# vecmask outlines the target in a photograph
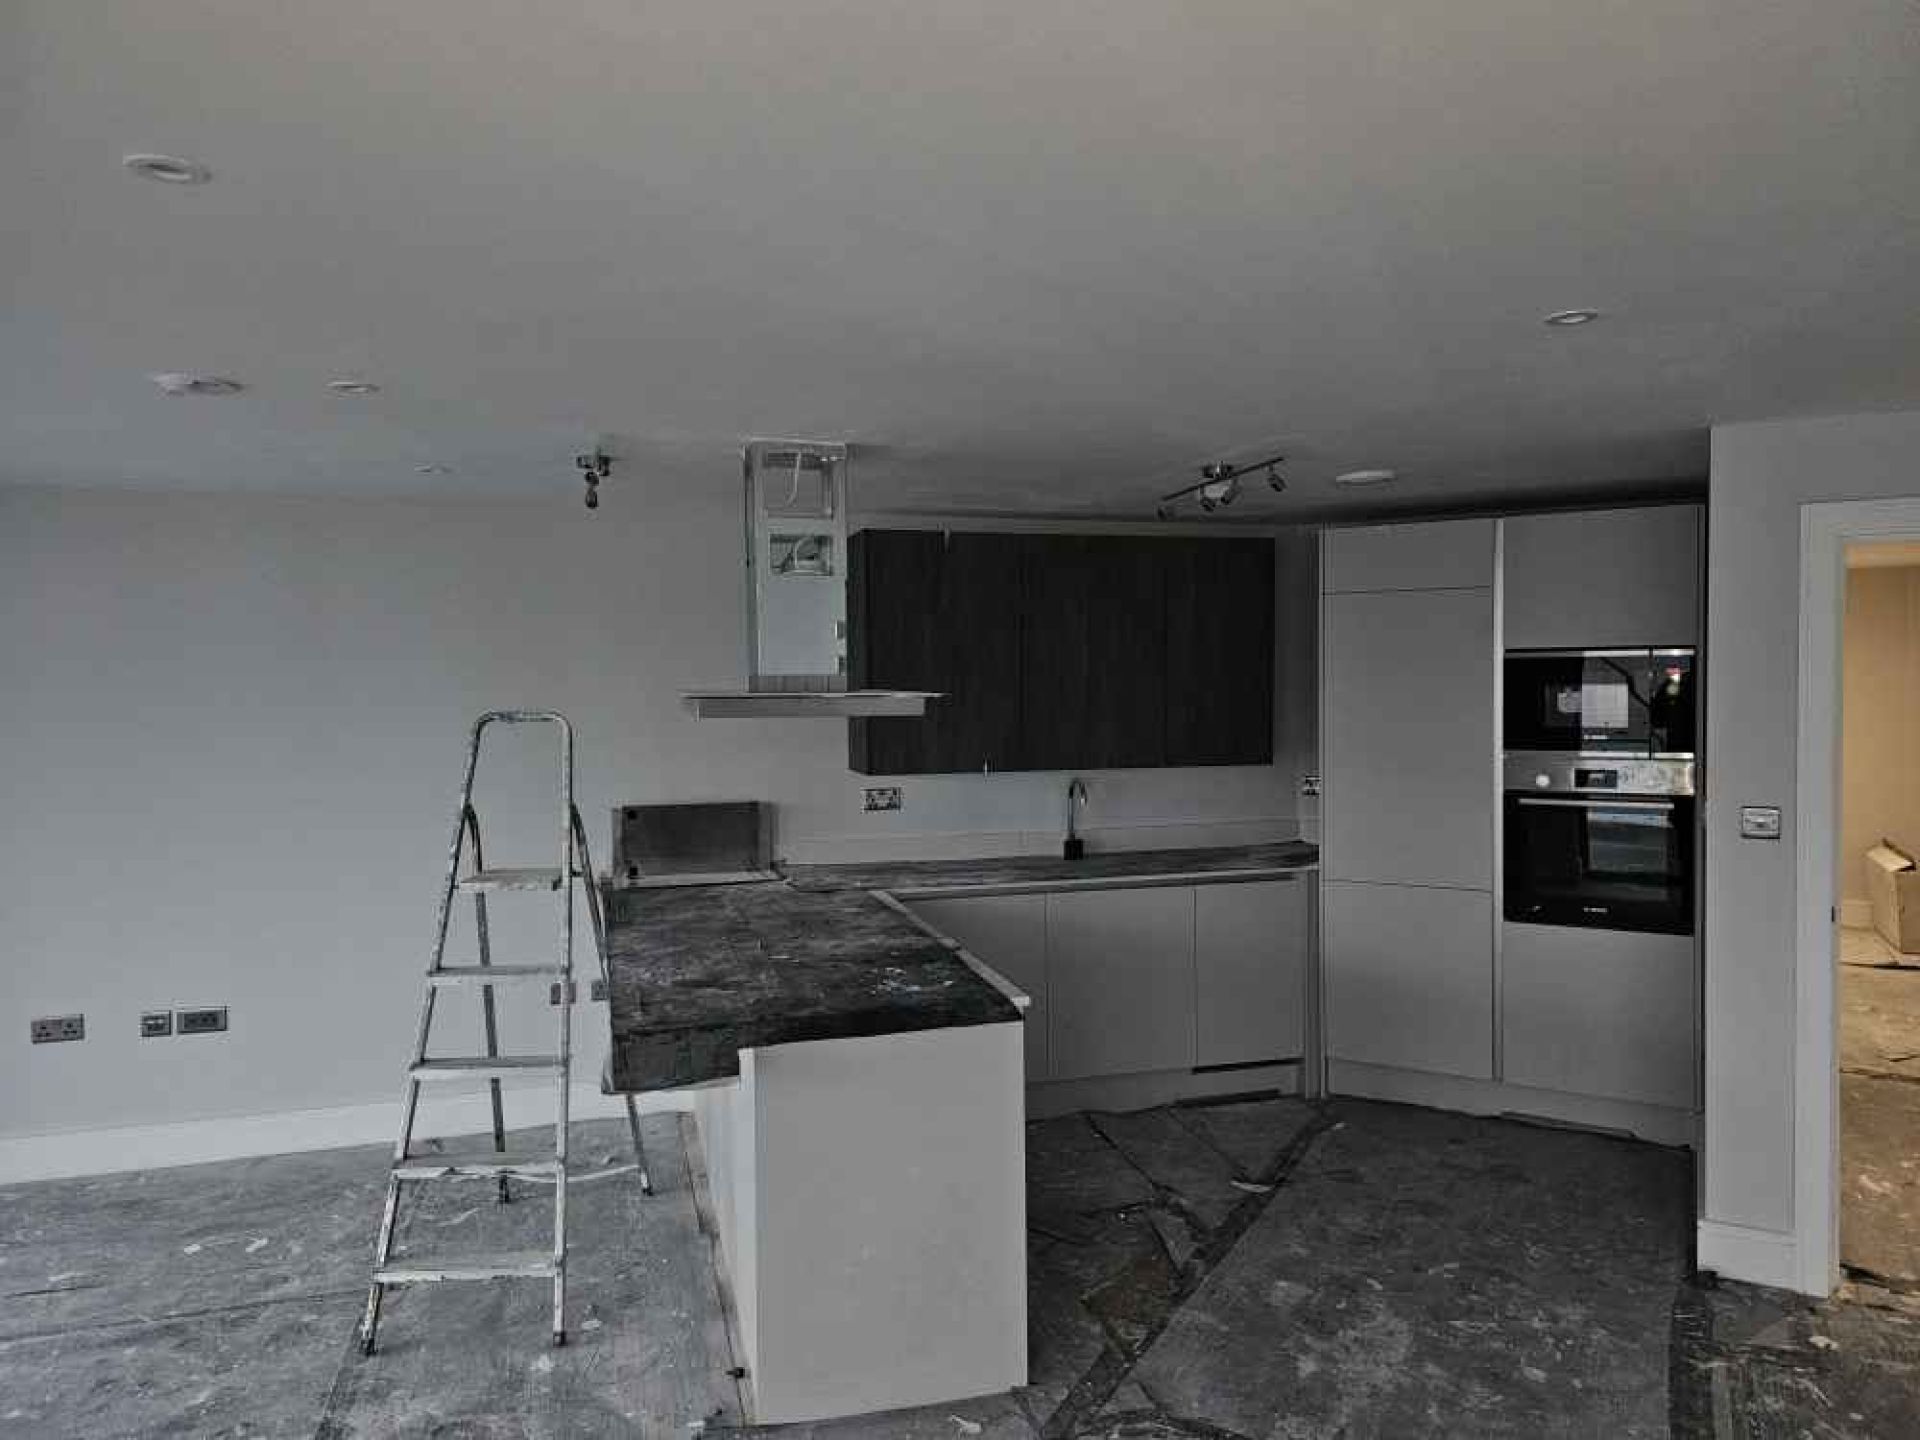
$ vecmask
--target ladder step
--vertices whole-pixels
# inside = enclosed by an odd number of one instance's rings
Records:
[[[487,868],[462,877],[458,882],[459,889],[467,893],[510,890],[557,890],[561,882],[562,871],[556,867]]]
[[[428,983],[436,987],[523,982],[538,980],[558,980],[567,974],[565,967],[554,965],[515,965],[461,965],[443,966],[428,972]]]
[[[558,1073],[564,1068],[560,1057],[552,1055],[512,1055],[490,1056],[481,1055],[434,1058],[417,1063],[409,1068],[409,1076],[416,1081],[455,1078],[500,1076],[533,1073]]]
[[[514,1278],[551,1278],[558,1270],[552,1251],[525,1251],[442,1260],[428,1259],[390,1262],[373,1273],[374,1284],[393,1285]]]
[[[471,1148],[458,1150],[422,1151],[395,1165],[392,1174],[403,1180],[505,1176],[550,1177],[560,1173],[562,1163],[549,1151],[543,1154]]]

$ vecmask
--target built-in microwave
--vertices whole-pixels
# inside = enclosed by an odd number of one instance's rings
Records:
[[[1507,752],[1545,752],[1687,758],[1696,753],[1695,652],[1687,648],[1618,648],[1594,650],[1514,650],[1506,653],[1503,675],[1503,749]]]

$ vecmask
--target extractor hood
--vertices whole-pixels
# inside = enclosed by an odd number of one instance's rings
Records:
[[[838,442],[751,439],[743,449],[748,630],[747,688],[692,691],[683,696],[684,707],[697,718],[918,716],[937,692],[847,689],[846,590],[848,446]]]

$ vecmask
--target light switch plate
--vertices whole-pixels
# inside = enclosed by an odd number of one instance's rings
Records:
[[[1778,841],[1782,836],[1782,812],[1779,806],[1741,806],[1739,814],[1739,831],[1741,838]]]

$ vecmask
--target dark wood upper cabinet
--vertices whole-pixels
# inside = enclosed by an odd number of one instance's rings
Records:
[[[1165,663],[1165,576],[1159,541],[1120,537],[1031,536],[1025,550],[1025,641],[1022,652],[1023,719],[1019,752],[1021,769],[1157,767],[1165,763],[1165,710],[1161,696]]]
[[[1021,613],[1020,536],[869,530],[854,535],[849,552],[849,683],[855,688],[923,689],[943,692],[919,718],[871,718],[850,720],[850,766],[865,774],[953,773],[1013,769],[1019,732]]]
[[[1160,538],[865,530],[853,536],[849,557],[849,679],[856,688],[919,688],[944,692],[921,717],[850,720],[850,768],[875,775],[1271,763],[1273,726],[1274,546],[1266,539],[1189,540]]]
[[[1167,541],[1167,673],[1165,693],[1168,765],[1269,764],[1273,756],[1274,623],[1275,611],[1274,544],[1269,538]]]

